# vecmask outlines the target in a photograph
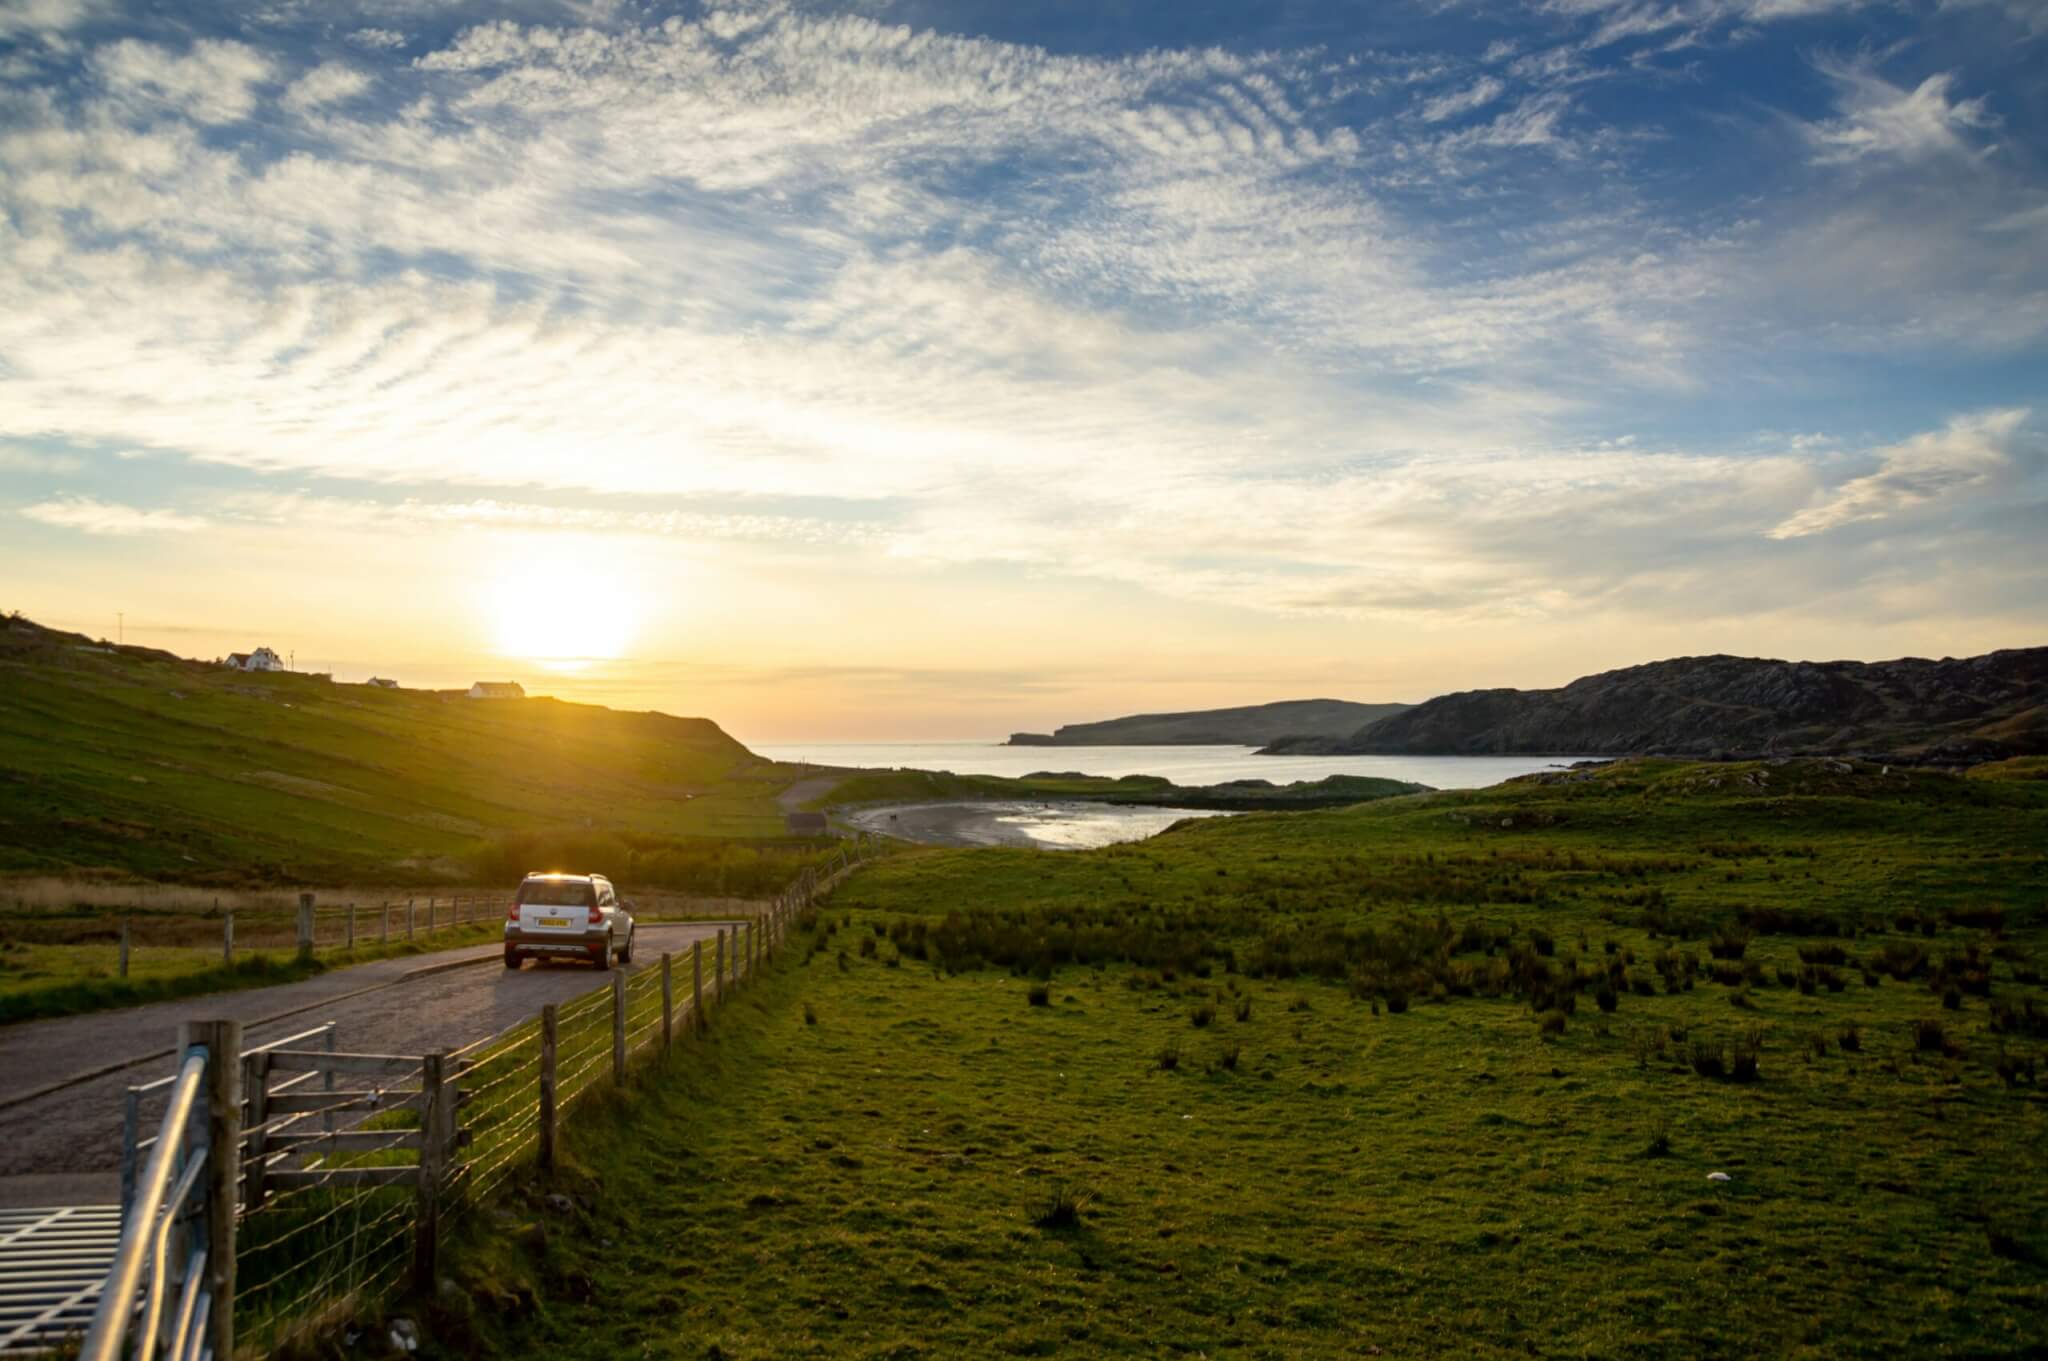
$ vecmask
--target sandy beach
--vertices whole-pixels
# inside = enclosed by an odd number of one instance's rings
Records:
[[[1077,850],[1152,837],[1180,820],[1223,815],[1211,811],[1054,800],[1005,800],[1001,801],[947,801],[868,808],[840,814],[843,821],[860,829],[921,844],[957,847],[1005,846],[1038,849]]]

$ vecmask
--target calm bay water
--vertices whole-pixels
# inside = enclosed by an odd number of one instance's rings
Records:
[[[1570,758],[1533,756],[1491,757],[1369,756],[1259,756],[1248,746],[1011,747],[988,741],[959,742],[750,744],[757,753],[779,760],[841,766],[951,771],[958,774],[1021,776],[1040,771],[1075,772],[1113,777],[1132,774],[1160,775],[1183,785],[1204,785],[1257,777],[1279,784],[1320,779],[1333,774],[1365,775],[1415,782],[1442,789],[1481,788],[1518,775],[1569,764]]]

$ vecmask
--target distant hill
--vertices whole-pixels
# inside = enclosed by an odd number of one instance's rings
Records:
[[[1006,744],[1014,746],[1239,745],[1260,746],[1287,738],[1344,738],[1371,723],[1410,707],[1402,704],[1370,704],[1328,699],[1312,699],[1189,712],[1139,715],[1063,726],[1051,734],[1014,733]]]
[[[1720,655],[1672,659],[1593,675],[1552,690],[1493,689],[1448,694],[1363,726],[1343,738],[1278,741],[1265,747],[1268,754],[1788,755],[1860,752],[1939,761],[1971,761],[2048,752],[2048,647],[2006,650],[1968,659],[1794,662]]]
[[[477,701],[451,693],[344,684],[301,673],[242,673],[144,648],[112,646],[14,617],[0,620],[0,872],[114,871],[197,881],[413,882],[473,872],[478,846],[504,844],[508,855],[548,854],[536,836],[564,832],[591,842],[627,837],[637,851],[685,856],[707,836],[778,837],[783,825],[774,797],[792,774],[755,756],[710,720],[624,711],[541,698]],[[652,875],[642,856],[611,852],[604,861]]]

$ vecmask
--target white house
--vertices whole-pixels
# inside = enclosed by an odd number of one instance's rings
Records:
[[[366,683],[370,686],[393,689],[399,688],[398,682],[394,679],[378,677],[371,677]]]
[[[467,693],[469,699],[511,699],[524,697],[523,687],[516,682],[491,682],[477,681],[471,686]]]
[[[243,671],[285,671],[286,667],[282,658],[268,647],[259,647],[250,653],[234,653],[229,655],[224,664],[227,668]]]

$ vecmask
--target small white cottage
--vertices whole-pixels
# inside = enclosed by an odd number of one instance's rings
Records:
[[[271,649],[267,647],[259,647],[250,653],[231,653],[223,663],[228,668],[246,672],[267,671],[282,671],[286,669],[283,659]]]
[[[399,688],[398,682],[394,679],[378,677],[372,677],[367,681],[368,685],[381,688],[394,689]]]
[[[477,681],[471,686],[467,693],[469,699],[515,699],[524,697],[523,687],[516,682],[491,682]]]

